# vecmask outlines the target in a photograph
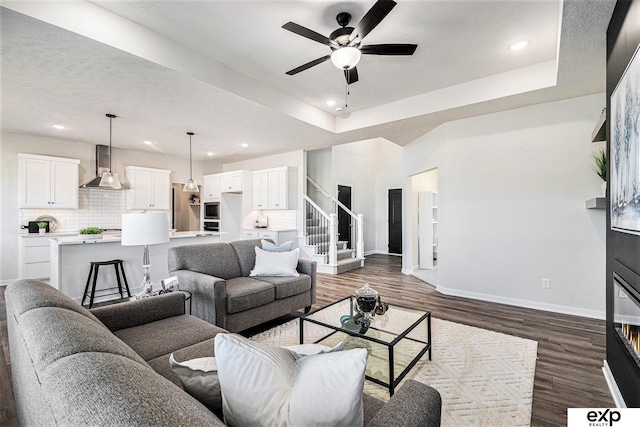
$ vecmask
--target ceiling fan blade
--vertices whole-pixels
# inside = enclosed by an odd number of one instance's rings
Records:
[[[379,55],[412,55],[415,51],[418,45],[412,44],[380,44],[378,45],[366,45],[359,48],[362,54]]]
[[[339,47],[337,43],[329,38],[307,28],[293,22],[288,22],[282,26],[282,28],[304,37],[318,42],[326,45],[335,47],[335,48]]]
[[[349,42],[351,43],[357,38],[361,41],[364,37],[380,23],[395,6],[396,2],[392,0],[378,0],[364,16],[354,29],[349,38]]]
[[[309,62],[305,64],[286,72],[287,75],[294,75],[300,72],[329,60],[331,56],[329,54],[325,56]]]
[[[348,85],[356,82],[359,80],[358,76],[358,72],[356,67],[353,68],[348,70],[344,70],[345,77]]]

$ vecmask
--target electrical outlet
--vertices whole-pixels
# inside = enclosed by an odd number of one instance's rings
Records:
[[[550,280],[548,279],[542,279],[542,288],[548,289],[549,287],[550,289]]]

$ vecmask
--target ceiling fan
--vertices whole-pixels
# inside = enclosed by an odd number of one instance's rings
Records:
[[[329,46],[333,52],[329,55],[316,59],[291,70],[285,74],[293,75],[322,63],[330,59],[337,68],[343,70],[348,84],[358,82],[358,72],[356,67],[362,54],[373,55],[412,55],[417,48],[417,44],[391,44],[361,45],[362,39],[380,23],[395,6],[396,2],[392,0],[378,0],[355,27],[348,26],[352,16],[346,12],[339,13],[335,18],[341,27],[333,32],[327,37],[293,22],[289,22],[283,25],[282,28],[304,37]]]

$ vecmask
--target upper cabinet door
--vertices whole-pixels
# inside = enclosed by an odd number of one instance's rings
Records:
[[[242,184],[243,184],[242,180],[243,176],[241,171],[236,173],[226,174],[221,176],[221,193],[228,192],[242,192],[243,190]]]
[[[130,166],[126,168],[127,178],[131,188],[127,190],[126,201],[126,208],[129,210],[135,210],[139,209],[144,210],[170,210],[170,171],[157,169]]]
[[[253,173],[252,180],[253,202],[253,209],[258,210],[269,209],[269,172],[257,171]]]
[[[77,164],[62,162],[51,162],[51,207],[56,208],[69,208],[78,209],[79,169]]]
[[[79,164],[80,160],[25,154],[19,153],[18,160],[19,180],[18,178],[19,195],[18,208],[55,208],[78,209]]]
[[[218,201],[221,196],[221,191],[220,187],[221,177],[218,175],[207,175],[203,177],[202,196],[203,201]]]
[[[288,209],[288,177],[286,169],[279,170],[268,172],[269,179],[268,180],[269,184],[268,188],[269,192],[269,209]]]
[[[50,207],[51,171],[51,162],[47,160],[29,159],[19,159],[19,208],[33,208]]]
[[[152,173],[152,209],[170,210],[170,189],[171,185],[170,180],[170,174],[164,173]]]

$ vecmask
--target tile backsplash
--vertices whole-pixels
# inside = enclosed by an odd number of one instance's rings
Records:
[[[22,225],[27,225],[28,221],[34,221],[37,217],[45,215],[51,216],[57,220],[57,226],[54,232],[76,232],[87,226],[96,226],[104,229],[121,228],[121,215],[128,212],[125,209],[125,191],[118,191],[87,188],[81,188],[79,192],[79,209],[18,209],[18,229]]]
[[[296,210],[265,210],[261,214],[268,217],[268,228],[287,229],[296,229]]]

